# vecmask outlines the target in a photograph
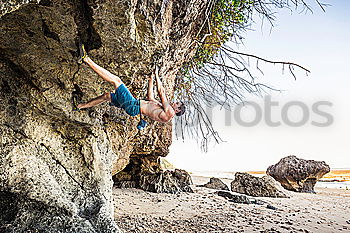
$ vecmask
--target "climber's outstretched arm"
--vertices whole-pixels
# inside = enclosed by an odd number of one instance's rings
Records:
[[[157,91],[162,103],[164,110],[166,106],[170,104],[169,103],[166,96],[165,91],[165,90],[160,79],[158,75],[158,73],[157,71],[155,75],[156,79]]]
[[[148,100],[155,100],[154,95],[153,79],[153,74],[149,76],[148,89],[147,96]]]
[[[155,77],[156,77],[156,81],[158,94],[160,97],[164,112],[161,113],[159,117],[164,119],[165,120],[170,120],[175,114],[175,112],[173,108],[170,104],[166,97],[165,90],[160,79],[158,75],[158,72],[156,72]]]

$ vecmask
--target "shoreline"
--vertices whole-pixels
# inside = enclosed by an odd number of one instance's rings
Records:
[[[331,180],[321,179],[316,183],[315,188],[329,188],[350,190],[350,181],[345,180],[347,181]],[[221,179],[226,184],[230,187],[230,184],[234,178],[223,178],[219,176],[212,176],[215,177]],[[200,177],[204,179],[207,179],[211,177],[211,176],[199,175],[196,174],[196,175],[191,174],[191,177]],[[261,177],[260,175],[259,177]]]
[[[350,208],[350,190],[315,187],[316,194],[288,192],[292,198],[272,198],[260,197],[255,199],[262,200],[276,207],[276,210],[271,210],[262,205],[233,203],[215,194],[216,190],[195,186],[208,182],[210,177],[204,177],[191,175],[194,183],[193,187],[194,193],[167,194],[163,193],[151,193],[136,189],[119,189],[113,188],[113,192],[115,208],[115,220],[124,232],[155,232],[184,232],[188,233],[201,232],[225,232],[229,233],[237,232],[350,232],[350,217],[347,213]],[[221,179],[224,183],[229,184],[232,179]]]
[[[342,189],[350,189],[350,170],[347,168],[343,169],[332,170],[326,174],[317,182],[315,187],[321,187],[326,188],[330,187]],[[226,171],[222,172],[218,171],[194,171],[192,172],[188,172],[192,175],[190,176],[205,177],[215,177],[221,179],[228,179],[233,180],[234,178],[235,172],[230,172]],[[266,173],[265,171],[246,171],[246,173],[256,176],[261,177],[267,174]]]

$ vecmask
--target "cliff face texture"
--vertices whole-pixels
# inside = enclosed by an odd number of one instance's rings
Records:
[[[117,225],[113,220],[112,187],[112,175],[116,174],[129,164],[130,157],[145,161],[158,156],[166,156],[171,140],[172,126],[149,121],[149,125],[142,133],[138,133],[136,127],[138,119],[127,116],[123,111],[104,104],[86,111],[72,112],[71,100],[73,95],[78,96],[84,102],[108,91],[112,91],[112,86],[105,82],[85,65],[78,66],[76,59],[79,41],[84,43],[91,58],[96,62],[121,78],[137,98],[143,98],[146,93],[147,81],[146,76],[154,70],[156,61],[161,68],[160,73],[170,99],[173,92],[175,75],[182,64],[194,54],[194,39],[203,23],[205,17],[204,13],[207,2],[202,0],[145,0],[95,1],[91,0],[17,1],[0,1],[0,143],[0,232],[119,232]]]

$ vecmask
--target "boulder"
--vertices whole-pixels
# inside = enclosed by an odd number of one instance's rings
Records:
[[[185,170],[176,169],[173,171],[168,170],[163,172],[152,174],[142,174],[140,178],[140,188],[147,191],[159,193],[172,193],[174,194],[180,192],[193,192],[192,188],[189,186],[193,184],[191,177]]]
[[[261,178],[245,173],[236,172],[235,179],[231,183],[231,191],[244,194],[251,196],[258,197],[265,197],[286,198],[290,196],[286,192],[273,178],[269,176],[265,176]]]
[[[148,75],[155,70],[155,60],[168,97],[173,96],[175,79],[178,71],[195,53],[198,32],[206,20],[206,12],[207,0],[136,1],[132,0],[79,1],[63,0],[0,0],[0,7],[0,232],[70,232],[89,233],[106,232],[111,233],[120,232],[114,220],[112,189],[113,185],[112,176],[122,170],[135,158],[151,156],[166,156],[172,140],[172,125],[159,123],[149,120],[147,128],[140,132],[136,129],[139,118],[127,116],[124,111],[110,106],[106,103],[83,111],[73,112],[71,101],[74,96],[85,102],[113,89],[112,85],[104,81],[85,64],[77,65],[78,44],[82,42],[91,58],[98,64],[121,78],[136,98],[145,98]]]
[[[252,204],[253,199],[251,199],[245,195],[240,195],[234,194],[228,191],[220,191],[216,192],[217,195],[223,197],[227,199],[231,202],[242,204]]]
[[[267,174],[271,176],[280,183],[286,189],[297,192],[301,192],[314,193],[314,186],[319,179],[324,175],[330,171],[330,167],[323,161],[319,161],[300,159],[293,155],[281,159],[277,164],[270,166],[267,170]]]
[[[148,156],[142,159],[140,157],[138,160],[134,159],[130,160],[132,161],[124,170],[113,176],[114,186],[118,188],[138,188],[147,191],[158,193],[168,193],[189,192],[193,192],[192,188],[189,186],[193,184],[191,177],[185,170],[178,169],[172,170],[167,170],[163,171],[160,167],[158,162],[160,158]],[[139,164],[143,164],[141,170]],[[146,164],[150,165],[150,167],[145,167]],[[151,162],[151,158],[154,158],[153,162]],[[136,160],[139,163],[135,163]]]
[[[203,185],[198,185],[198,187],[204,187],[212,189],[223,190],[229,190],[228,186],[222,181],[218,178],[213,177],[211,178],[210,178],[209,182]]]

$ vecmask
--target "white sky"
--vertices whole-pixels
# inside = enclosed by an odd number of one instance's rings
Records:
[[[332,108],[326,106],[321,109],[334,117],[334,122],[331,126],[322,128],[311,125],[309,121],[313,120],[323,122],[323,118],[311,112],[310,119],[303,127],[290,127],[283,123],[278,127],[269,127],[263,121],[255,127],[246,127],[240,126],[233,120],[231,126],[224,126],[224,112],[214,111],[214,125],[225,142],[210,148],[208,153],[202,153],[194,141],[189,140],[185,142],[174,140],[167,159],[177,167],[193,171],[236,171],[265,170],[269,166],[279,161],[282,157],[293,154],[305,159],[324,160],[333,168],[350,168],[350,121],[350,110],[349,106],[350,94],[350,1],[342,0],[327,1],[333,6],[328,7],[325,13],[315,6],[314,13],[300,14],[281,11],[277,16],[276,26],[270,31],[268,27],[261,29],[260,24],[254,26],[256,31],[248,32],[245,36],[245,45],[240,47],[240,51],[255,54],[273,60],[281,60],[294,62],[303,65],[311,70],[311,74],[307,76],[299,74],[296,82],[291,75],[281,75],[281,66],[262,65],[264,76],[262,81],[279,89],[287,90],[281,94],[272,92],[272,101],[279,101],[279,106],[272,108],[273,121],[281,120],[281,108],[289,101],[302,101],[311,108],[313,103],[323,100],[333,102]],[[294,107],[290,109],[290,119],[296,121],[302,118],[300,108]],[[251,121],[255,116],[252,108],[247,107],[243,111],[242,120]],[[255,99],[253,99],[263,107],[263,99]]]

